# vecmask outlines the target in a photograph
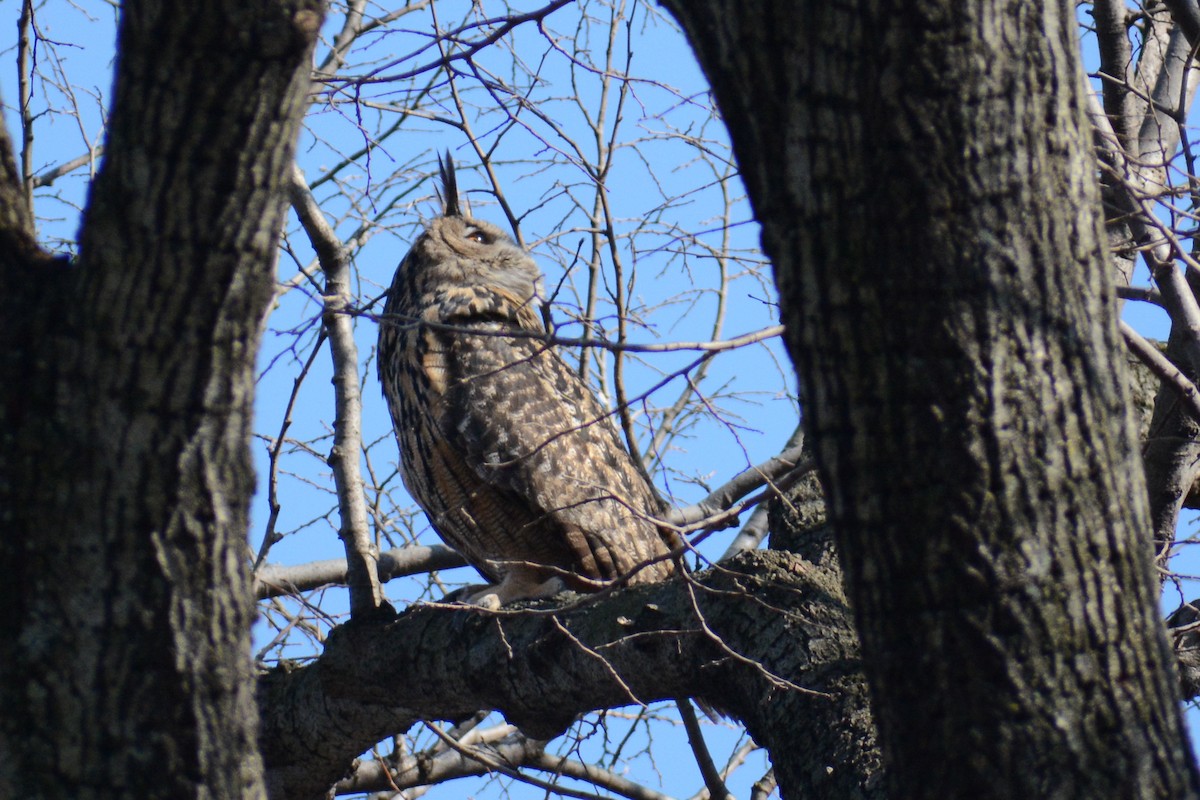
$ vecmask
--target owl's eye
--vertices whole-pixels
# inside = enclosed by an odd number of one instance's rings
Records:
[[[464,235],[467,240],[482,244],[487,244],[491,241],[491,237],[483,231],[477,228],[470,228]]]

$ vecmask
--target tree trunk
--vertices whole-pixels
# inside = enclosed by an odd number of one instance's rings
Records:
[[[309,54],[320,24],[321,5],[307,0],[218,7],[130,1],[122,4],[118,61],[104,162],[92,187],[76,264],[54,263],[35,249],[29,214],[0,213],[0,281],[7,287],[0,325],[0,522],[0,604],[6,614],[0,642],[0,797],[254,797],[263,795],[249,652],[250,598],[244,564],[247,505],[254,484],[247,447],[259,323],[271,293],[282,197],[308,84]],[[14,195],[14,170],[3,169],[3,201]]]
[[[810,434],[827,488],[894,797],[1196,797],[1198,783],[1181,720],[1173,667],[1157,613],[1145,488],[1131,425],[1106,262],[1071,4],[942,0],[920,3],[739,0],[664,1],[683,25],[715,89],[776,271]]]

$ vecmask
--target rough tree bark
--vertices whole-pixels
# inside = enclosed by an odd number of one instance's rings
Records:
[[[272,798],[317,798],[346,773],[355,757],[389,734],[406,730],[420,719],[461,719],[481,708],[497,708],[532,737],[548,738],[563,732],[577,715],[588,710],[689,695],[702,696],[745,724],[757,742],[769,750],[782,796],[872,800],[885,796],[856,639],[815,480],[802,484],[772,514],[772,542],[783,548],[749,554],[700,576],[695,583],[676,581],[622,592],[565,609],[543,602],[530,610],[498,613],[447,607],[411,609],[389,622],[352,623],[335,630],[315,664],[272,672],[260,681],[261,743]]]
[[[30,210],[20,201],[9,141],[0,142],[0,303],[0,605],[4,610],[0,658],[0,797],[256,797],[264,794],[248,651],[251,608],[244,559],[248,499],[253,485],[247,444],[259,323],[271,292],[283,198],[323,5],[312,0],[204,5],[131,0],[122,4],[117,65],[105,158],[91,191],[75,264],[51,260],[36,248]]]
[[[897,797],[1196,797],[1197,781],[1179,711],[1173,668],[1157,613],[1145,490],[1130,424],[1105,254],[1071,3],[960,2],[664,0],[689,35],[723,111],[777,277],[811,437],[831,499],[831,514],[855,612],[892,792]],[[811,35],[798,35],[782,20],[799,21]]]

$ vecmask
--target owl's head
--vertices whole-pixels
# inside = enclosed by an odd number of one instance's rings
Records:
[[[458,287],[503,289],[526,303],[538,304],[541,296],[541,273],[529,255],[498,227],[463,213],[458,194],[453,163],[448,153],[444,161],[439,155],[442,189],[443,214],[428,223],[425,230],[416,241],[400,268],[406,280],[428,291]]]

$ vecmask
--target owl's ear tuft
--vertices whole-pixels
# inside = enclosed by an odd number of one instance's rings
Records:
[[[438,159],[441,184],[441,197],[443,205],[443,216],[461,216],[454,164],[449,150],[446,150],[444,159],[439,153]]]

